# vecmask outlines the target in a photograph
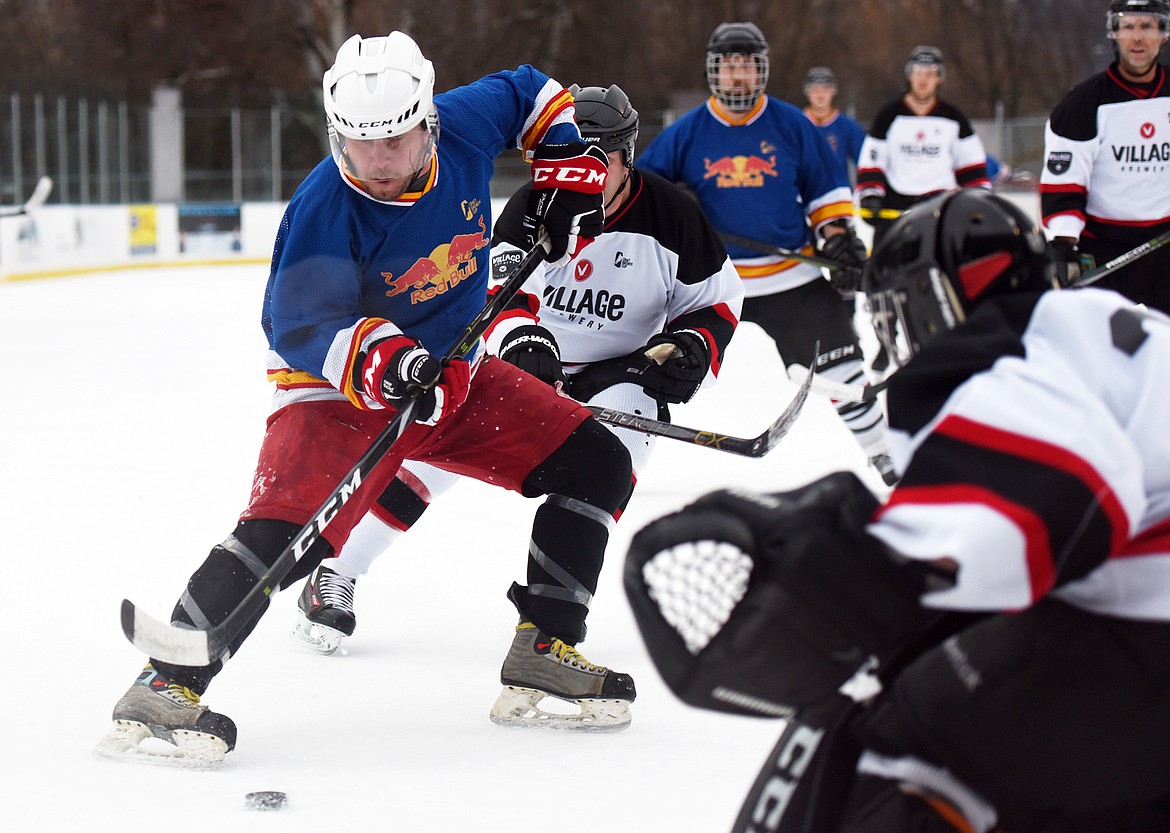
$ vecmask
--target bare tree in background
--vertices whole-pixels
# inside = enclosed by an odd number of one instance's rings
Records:
[[[621,4],[563,0],[265,0],[0,0],[0,55],[5,56],[1,93],[88,94],[145,101],[156,85],[180,86],[189,102],[263,107],[274,101],[296,102],[310,109],[319,99],[319,80],[341,42],[352,33],[383,34],[397,28],[412,35],[435,64],[439,90],[466,83],[487,72],[529,62],[565,83],[622,84],[649,121],[678,98],[703,96],[703,49],[713,27],[724,20],[753,20],[763,29],[772,49],[772,94],[799,103],[803,76],[810,65],[833,66],[842,86],[839,102],[866,122],[883,102],[903,90],[902,66],[911,47],[922,42],[940,46],[950,69],[944,94],[973,117],[989,117],[1001,101],[1008,115],[1044,115],[1071,85],[1101,68],[1111,55],[1104,33],[1105,0],[691,0],[669,3],[658,0],[625,0]]]

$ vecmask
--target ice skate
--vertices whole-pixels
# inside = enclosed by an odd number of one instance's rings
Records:
[[[352,635],[357,624],[353,604],[356,580],[348,578],[324,566],[320,566],[307,582],[297,602],[299,609],[292,636],[295,641],[322,655],[330,655],[336,652],[344,637]]]
[[[491,721],[502,725],[549,728],[580,731],[616,732],[628,727],[631,720],[629,706],[636,696],[634,683],[631,677],[591,663],[571,646],[559,639],[547,636],[530,622],[521,622],[516,628],[514,640],[501,670],[501,681],[504,687],[490,713]],[[568,705],[557,709],[550,702],[548,710],[541,708],[542,702],[551,697]]]
[[[210,710],[200,702],[200,697],[188,688],[168,680],[148,663],[139,676],[115,706],[112,717],[113,727],[93,751],[98,757],[198,768],[214,767],[222,762],[226,753],[235,747],[237,728],[230,718]]]
[[[898,482],[899,478],[895,470],[893,460],[889,454],[884,452],[871,457],[869,460],[870,465],[879,473],[886,486],[895,486]]]

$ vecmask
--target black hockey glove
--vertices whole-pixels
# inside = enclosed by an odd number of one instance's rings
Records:
[[[603,230],[604,213],[602,196],[608,169],[608,159],[605,152],[595,145],[574,142],[563,145],[543,145],[536,148],[531,171],[532,184],[522,225],[528,246],[535,245],[543,230],[549,237],[545,259],[556,266],[565,265]]]
[[[1081,277],[1082,269],[1082,258],[1077,239],[1070,237],[1056,237],[1051,240],[1051,247],[1055,256],[1058,277],[1063,286],[1070,286]]]
[[[834,289],[841,293],[852,293],[857,291],[860,285],[863,268],[868,258],[866,246],[857,236],[852,227],[842,222],[836,222],[829,225],[836,225],[845,230],[823,240],[820,253],[825,257],[844,264],[844,268],[830,270],[829,279]]]
[[[706,340],[693,331],[681,330],[661,333],[651,338],[642,352],[649,361],[639,380],[646,392],[664,403],[684,403],[689,401],[698,390],[710,367],[710,355]]]
[[[788,493],[714,492],[642,529],[633,538],[624,570],[624,586],[647,647],[662,677],[680,699],[694,706],[733,713],[785,717],[804,707],[816,707],[835,697],[839,687],[861,670],[878,668],[924,632],[939,616],[919,605],[919,596],[930,586],[916,566],[899,564],[864,528],[878,501],[853,473],[840,472]]]
[[[553,334],[540,325],[524,325],[513,330],[501,344],[499,350],[499,357],[550,385],[565,381],[557,342]]]

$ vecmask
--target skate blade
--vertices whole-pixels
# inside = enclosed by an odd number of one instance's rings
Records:
[[[290,639],[299,645],[306,648],[315,653],[326,656],[334,654],[338,649],[345,634],[341,631],[328,626],[310,622],[304,614],[299,609]]]
[[[223,761],[228,750],[227,745],[221,738],[209,734],[187,730],[175,730],[171,732],[171,742],[160,738],[146,725],[135,721],[116,720],[113,727],[94,749],[93,756],[106,760],[191,769],[216,769]]]
[[[525,728],[544,728],[565,731],[590,732],[617,732],[626,729],[631,723],[629,701],[617,699],[595,699],[589,698],[573,699],[561,698],[536,689],[509,686],[505,686],[492,708],[489,716],[492,722],[501,725]],[[541,709],[541,702],[550,699],[557,704],[569,704],[579,709],[577,713],[565,713]]]

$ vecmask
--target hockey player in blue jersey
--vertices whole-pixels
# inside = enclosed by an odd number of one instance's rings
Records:
[[[347,39],[322,82],[332,153],[313,170],[295,193],[279,226],[263,308],[263,324],[270,346],[268,374],[277,386],[250,498],[235,528],[192,575],[172,614],[172,622],[203,629],[221,623],[314,514],[403,403],[423,389],[404,433],[286,578],[284,587],[310,573],[322,558],[338,550],[407,456],[545,500],[534,515],[526,587],[515,583],[507,593],[521,617],[500,676],[520,699],[533,691],[576,702],[583,712],[581,728],[624,729],[635,694],[632,678],[586,661],[576,650],[600,571],[610,526],[630,487],[630,455],[615,436],[576,402],[481,349],[444,367],[439,361],[485,304],[489,274],[490,180],[494,158],[514,147],[532,158],[533,189],[523,223],[532,246],[540,239],[548,262],[565,263],[602,229],[606,155],[582,143],[568,90],[530,66],[497,73],[443,94],[433,96],[434,70],[410,37],[396,31],[386,37]],[[225,660],[199,668],[152,660],[113,709],[114,726],[98,748],[108,756],[146,756],[156,751],[139,743],[150,736],[172,743],[171,758],[213,765],[236,745],[236,725],[227,717],[209,710],[200,699]],[[229,645],[233,657],[264,610]]]
[[[855,292],[867,250],[853,230],[854,205],[848,179],[840,171],[826,142],[797,107],[766,95],[769,65],[768,46],[760,29],[751,22],[731,22],[718,25],[707,44],[707,81],[712,94],[706,103],[688,112],[660,133],[638,158],[638,167],[690,187],[716,229],[776,247],[811,255],[817,242],[823,255],[859,268],[834,270],[830,286],[818,266],[728,242],[728,251],[745,285],[743,320],[757,324],[773,339],[785,366],[808,363],[818,340],[821,346],[814,367],[820,376],[838,383],[863,384],[862,353],[853,324],[837,292]],[[886,484],[894,482],[882,407],[872,401],[834,403],[838,412]]]
[[[838,84],[835,75],[829,67],[818,66],[808,69],[803,85],[803,92],[808,102],[803,112],[825,139],[838,162],[840,167],[839,173],[843,173],[847,180],[854,176],[866,133],[859,123],[838,109],[833,102],[838,90]]]
[[[541,264],[490,330],[486,341],[492,352],[582,402],[669,421],[668,405],[689,401],[701,387],[713,384],[737,324],[742,302],[743,286],[717,235],[696,203],[675,186],[632,165],[640,116],[623,90],[616,86],[573,88],[577,122],[585,141],[604,149],[609,159],[603,233],[573,262],[559,268]],[[356,629],[355,588],[374,560],[420,519],[434,499],[446,492],[459,478],[438,468],[408,460],[336,557],[325,561],[306,583],[299,599],[293,638],[322,655],[332,655]],[[530,190],[527,184],[511,196],[493,232],[493,272],[504,273],[523,255],[522,219]],[[630,451],[634,482],[649,462],[656,438],[614,425],[612,429]],[[544,713],[538,718],[544,726],[564,721],[558,714]],[[672,356],[660,364],[646,354],[665,350]]]

